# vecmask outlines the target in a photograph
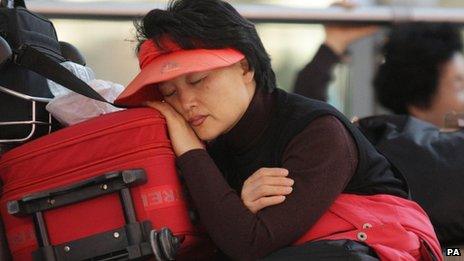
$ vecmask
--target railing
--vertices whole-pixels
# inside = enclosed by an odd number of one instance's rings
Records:
[[[237,4],[235,6],[242,15],[255,22],[294,23],[349,22],[380,24],[388,24],[407,21],[438,22],[450,22],[464,24],[464,8],[421,7],[405,6],[368,6],[349,9],[337,7],[332,7],[323,9],[303,8],[297,8],[269,5],[259,5]],[[165,4],[155,3],[87,2],[34,1],[27,1],[28,7],[32,10],[50,17],[57,18],[69,18],[121,20],[140,18],[150,10],[156,8],[165,8]]]

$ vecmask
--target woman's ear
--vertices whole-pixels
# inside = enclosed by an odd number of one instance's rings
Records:
[[[254,70],[251,69],[248,62],[246,58],[242,60],[241,59],[240,63],[243,73],[244,81],[247,83],[252,82],[254,79]]]

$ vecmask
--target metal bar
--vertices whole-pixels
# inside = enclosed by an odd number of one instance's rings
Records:
[[[49,134],[51,131],[51,114],[49,113],[48,123],[36,120],[37,106],[37,102],[43,103],[47,103],[51,101],[51,98],[46,98],[30,96],[19,92],[14,91],[6,87],[0,86],[0,92],[2,92],[24,100],[31,101],[31,110],[32,119],[29,121],[20,121],[0,122],[0,126],[31,125],[31,130],[27,136],[22,138],[6,139],[0,139],[0,144],[7,143],[18,143],[27,141],[33,137],[37,128],[37,125],[49,125]]]
[[[39,247],[43,247],[50,246],[50,243],[46,226],[43,216],[42,212],[36,212],[33,217],[34,219],[35,226],[37,238],[38,243]]]
[[[421,7],[401,6],[368,6],[349,9],[337,7],[333,7],[321,9],[285,7],[286,6],[264,5],[235,4],[235,6],[239,12],[247,18],[255,22],[296,23],[352,22],[380,24],[388,24],[407,21],[436,22],[450,22],[464,24],[464,8]],[[141,17],[146,14],[149,10],[156,8],[165,8],[166,4],[154,3],[148,3],[94,2],[72,2],[50,1],[31,1],[27,3],[29,9],[52,18],[63,18],[74,19],[78,18],[87,19],[91,19],[128,20]]]
[[[129,188],[125,188],[120,190],[120,196],[124,212],[126,224],[130,224],[137,223],[137,221],[133,204],[132,199]]]
[[[32,138],[35,133],[37,126],[37,124],[42,124],[42,122],[40,122],[36,121],[36,117],[37,105],[36,107],[37,100],[33,100],[37,97],[33,97],[25,95],[18,93],[22,96],[17,96],[25,99],[23,96],[32,101],[31,109],[32,119],[28,122],[31,126],[31,130],[27,136],[23,138],[13,139],[0,139],[0,144],[3,143],[11,143],[24,142]],[[12,125],[10,126],[19,125],[27,125],[27,121],[20,122],[22,121],[17,121],[15,122],[0,122],[0,126],[7,126]],[[16,93],[16,92],[10,90],[0,86],[0,91],[2,91],[1,87],[2,88],[11,92]],[[30,99],[30,98],[34,98],[34,99]],[[16,96],[18,95],[13,94]]]
[[[34,135],[36,128],[36,124],[32,124],[31,126],[31,130],[27,136],[23,138],[11,139],[0,139],[0,144],[5,143],[18,143],[27,141]]]
[[[0,122],[0,126],[4,126],[21,125],[29,125],[33,124],[42,125],[49,125],[50,123],[38,121],[12,121],[10,122]]]
[[[48,116],[48,126],[49,126],[48,130],[48,134],[50,134],[52,131],[52,118],[53,120],[52,115],[49,111]]]
[[[40,102],[45,103],[47,103],[49,102],[53,99],[49,98],[37,97],[31,96],[21,93],[17,92],[2,86],[0,86],[0,92],[1,92],[20,98],[24,100]]]

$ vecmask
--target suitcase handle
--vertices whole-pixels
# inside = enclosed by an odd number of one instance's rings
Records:
[[[132,170],[127,170],[109,173],[74,184],[60,188],[43,191],[28,195],[19,200],[13,201],[9,201],[7,205],[8,213],[12,215],[19,216],[30,215],[40,211],[44,211],[83,201],[111,193],[122,190],[124,188],[142,184],[146,182],[146,175],[144,170],[140,169],[136,169]]]
[[[166,227],[160,231],[160,236],[155,239],[149,236],[153,233],[151,221],[144,221],[138,222],[136,216],[129,187],[141,184],[146,182],[146,172],[141,169],[135,169],[108,173],[69,186],[43,191],[26,196],[19,200],[8,202],[7,208],[9,213],[16,216],[33,215],[36,235],[39,247],[33,254],[33,261],[106,260],[132,260],[155,255],[158,260],[173,260],[182,240],[174,237]],[[45,220],[43,216],[43,211],[52,209],[86,200],[107,194],[118,191],[124,212],[126,224],[120,228],[57,245],[51,245]],[[153,248],[153,244],[163,247],[162,252],[158,246]]]

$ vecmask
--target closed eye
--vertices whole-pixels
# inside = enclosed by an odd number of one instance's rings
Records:
[[[175,94],[176,92],[177,91],[173,91],[167,94],[163,94],[165,93],[161,94],[165,97],[169,97]]]
[[[176,89],[176,88],[169,87],[165,86],[160,86],[158,90],[159,90],[159,91],[163,97],[169,97],[175,94],[177,90]]]
[[[191,85],[196,85],[202,82],[207,76],[205,76],[197,80],[190,82]]]

